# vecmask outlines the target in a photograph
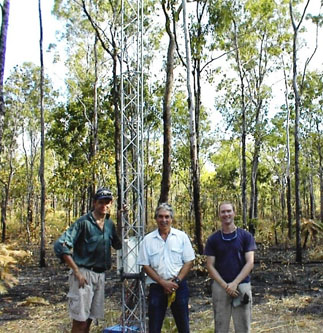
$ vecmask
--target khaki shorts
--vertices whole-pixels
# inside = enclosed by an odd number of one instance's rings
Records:
[[[91,319],[100,319],[104,318],[104,291],[105,273],[96,273],[81,267],[79,270],[86,279],[88,283],[83,288],[79,288],[79,282],[71,269],[69,279],[69,292],[67,296],[68,298],[69,314],[71,318],[77,321],[85,321],[90,318]]]

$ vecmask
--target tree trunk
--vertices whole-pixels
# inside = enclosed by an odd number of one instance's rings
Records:
[[[4,197],[1,202],[1,221],[2,233],[1,242],[4,243],[5,243],[6,239],[6,211],[7,207]],[[5,190],[6,192],[6,189]]]
[[[44,111],[44,74],[43,51],[43,30],[42,19],[41,4],[41,0],[39,0],[38,3],[39,15],[40,37],[39,46],[40,44],[40,108],[41,140],[41,153],[39,174],[41,186],[41,207],[40,211],[41,221],[41,232],[40,255],[40,267],[46,267],[46,260],[45,229],[45,212],[46,196],[46,192],[45,175],[44,177],[45,169],[45,134]]]
[[[103,48],[111,57],[113,64],[112,68],[113,80],[113,84],[112,95],[114,110],[114,127],[115,131],[114,135],[115,151],[115,166],[117,189],[117,229],[120,234],[121,232],[122,223],[121,218],[121,209],[123,204],[121,201],[121,158],[122,154],[121,149],[121,124],[120,101],[119,81],[117,72],[118,56],[118,48],[115,39],[114,33],[111,31],[111,40],[110,42],[112,46],[107,46],[103,39],[104,37],[101,32],[98,26],[93,20],[90,14],[87,10],[85,0],[81,0],[82,6],[84,12],[92,26]],[[117,12],[117,8],[113,8],[113,12]]]
[[[195,122],[196,126],[197,148],[197,155],[199,158],[200,144],[200,137],[199,132],[200,126],[201,96],[202,92],[201,83],[201,71],[202,73],[201,64],[201,54],[199,53],[194,59],[194,66],[193,70],[194,82],[194,86],[195,108]],[[203,17],[206,11],[207,6],[207,2],[198,0],[196,3],[197,8],[196,11],[197,21],[198,27],[196,36],[194,36],[198,41],[204,38],[202,29],[202,25]]]
[[[292,238],[292,216],[291,195],[291,191],[290,168],[291,161],[290,154],[290,137],[289,133],[290,129],[290,114],[289,97],[288,80],[285,68],[284,58],[282,56],[282,60],[284,72],[285,94],[285,100],[287,112],[286,121],[286,171],[285,175],[286,179],[286,183],[287,189],[286,187],[287,208],[288,230],[288,237],[290,241]]]
[[[94,163],[93,162],[97,153],[98,145],[98,87],[97,89],[98,83],[98,66],[97,45],[98,38],[95,34],[94,47],[93,45],[94,57],[94,73],[95,73],[94,77],[93,98],[93,115],[91,128],[92,130],[92,142],[90,156],[90,163]],[[93,168],[92,173],[92,181],[89,187],[88,194],[89,209],[93,208],[92,207],[93,201],[93,197],[96,190],[96,180],[97,176],[96,172],[96,168]]]
[[[293,86],[295,97],[295,123],[294,127],[295,155],[295,200],[296,208],[295,212],[296,222],[296,261],[300,263],[302,262],[301,232],[301,211],[300,190],[300,184],[299,161],[299,156],[300,152],[299,143],[299,115],[300,97],[298,91],[297,84],[296,79],[297,81],[296,62],[297,61],[296,54],[296,39],[297,34],[295,32],[294,39],[293,66],[294,70],[293,81]]]
[[[255,227],[253,222],[251,221],[258,218],[257,213],[257,185],[258,167],[259,159],[260,147],[260,143],[257,139],[255,142],[254,153],[252,162],[251,179],[251,187],[250,198],[249,219],[250,219],[249,224],[249,230],[253,235],[255,232]]]
[[[311,173],[309,176],[309,185],[310,203],[310,213],[309,215],[310,219],[314,220],[315,218],[315,198],[313,182],[313,177]]]
[[[319,163],[319,169],[320,187],[320,220],[322,224],[323,222],[323,155],[322,150],[320,137],[319,136],[318,145]],[[316,128],[318,133],[320,133],[320,121],[316,121]]]
[[[12,155],[11,153],[10,160],[10,168],[7,181],[7,185],[6,183],[4,187],[4,192],[2,201],[1,206],[1,218],[2,232],[2,236],[1,240],[4,244],[6,240],[6,228],[7,214],[7,210],[9,199],[9,193],[12,179],[13,173],[12,159]]]
[[[246,116],[245,95],[245,91],[244,78],[245,74],[241,65],[240,56],[237,38],[237,30],[236,23],[234,20],[234,29],[235,27],[234,36],[234,40],[236,53],[235,58],[236,56],[236,61],[238,68],[240,81],[241,101],[241,113],[242,117],[241,132],[241,156],[242,160],[241,181],[242,210],[242,214],[243,228],[247,229],[247,197],[246,193],[247,183],[247,177],[246,154]]]
[[[320,172],[319,170],[320,178],[320,220],[322,224],[323,222],[323,172],[322,157],[320,157]]]
[[[190,143],[191,165],[192,172],[193,194],[193,200],[195,220],[195,240],[198,252],[198,253],[203,254],[202,229],[200,198],[200,175],[198,155],[197,148],[196,119],[195,112],[194,97],[192,91],[191,59],[191,52],[188,28],[186,6],[186,0],[183,0],[182,3],[183,11],[184,31],[185,41],[186,59],[187,81],[188,98],[188,102],[190,117]]]
[[[169,38],[168,50],[167,55],[166,76],[166,80],[164,96],[163,101],[163,141],[164,139],[163,148],[163,163],[161,185],[161,190],[160,194],[159,203],[168,202],[169,198],[169,194],[171,179],[171,147],[172,135],[171,112],[171,102],[174,80],[174,57],[176,46],[175,37],[174,33],[171,28],[171,19],[169,14],[167,10],[165,1],[162,1],[162,6],[165,16],[166,21],[165,24],[165,28]],[[173,12],[173,24],[175,29],[177,19],[175,14]]]
[[[115,166],[117,189],[117,229],[119,234],[121,234],[122,223],[121,210],[122,206],[121,197],[121,158],[122,154],[121,149],[121,114],[119,106],[120,104],[120,93],[118,87],[119,87],[118,83],[117,68],[118,59],[117,50],[114,46],[113,61],[113,89],[112,94],[114,109],[114,127],[115,131],[114,135],[115,151]]]
[[[308,0],[298,25],[295,24],[293,9],[291,0],[289,3],[290,14],[293,31],[293,58],[292,56],[293,64],[293,75],[292,82],[294,94],[295,112],[294,138],[295,152],[295,202],[296,236],[296,262],[301,263],[302,261],[301,231],[301,212],[300,189],[300,182],[299,159],[300,150],[299,137],[299,129],[300,107],[300,101],[301,97],[299,92],[297,80],[297,48],[298,32],[303,19],[305,15],[306,10],[310,0]]]
[[[9,19],[10,0],[4,0],[2,7],[1,5],[2,15],[2,20],[0,36],[0,155],[2,152],[2,143],[3,131],[5,112],[4,99],[3,92],[4,72],[5,64],[6,46],[7,34]]]

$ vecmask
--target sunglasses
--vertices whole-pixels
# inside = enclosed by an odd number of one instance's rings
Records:
[[[98,199],[102,197],[110,197],[112,200],[112,196],[113,196],[111,191],[107,190],[101,190],[100,192],[100,190],[96,193],[95,198]]]
[[[102,195],[107,196],[112,196],[112,192],[111,191],[103,190],[101,192],[100,190],[97,194],[97,195],[102,196]]]

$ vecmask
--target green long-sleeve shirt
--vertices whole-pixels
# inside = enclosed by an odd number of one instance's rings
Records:
[[[120,240],[117,235],[114,223],[109,219],[105,218],[104,228],[101,230],[94,219],[91,212],[81,217],[64,232],[54,244],[54,250],[57,256],[62,259],[63,254],[72,255],[73,259],[78,266],[93,267],[105,270],[111,268],[111,246],[116,249],[121,249],[122,245]]]

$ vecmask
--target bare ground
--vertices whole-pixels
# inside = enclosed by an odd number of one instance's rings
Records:
[[[304,265],[294,264],[294,251],[278,248],[264,249],[260,247],[252,276],[253,294],[253,311],[252,332],[295,333],[323,333],[323,263],[304,260]],[[44,268],[38,268],[38,254],[35,250],[32,260],[21,267],[18,273],[19,284],[11,289],[7,295],[0,295],[0,332],[15,332],[62,333],[70,331],[70,321],[66,310],[67,268],[59,263],[57,259],[52,256],[50,247],[48,251],[48,266]],[[189,283],[191,292],[190,309],[191,333],[199,332],[208,333],[213,332],[213,317],[210,287],[210,282],[206,274],[194,271],[189,278]],[[121,297],[121,282],[114,269],[107,274],[106,285],[106,313],[105,322],[100,322],[97,326],[93,326],[91,332],[102,332],[103,328],[120,323]],[[176,332],[175,325],[169,313],[164,324],[163,333]]]

